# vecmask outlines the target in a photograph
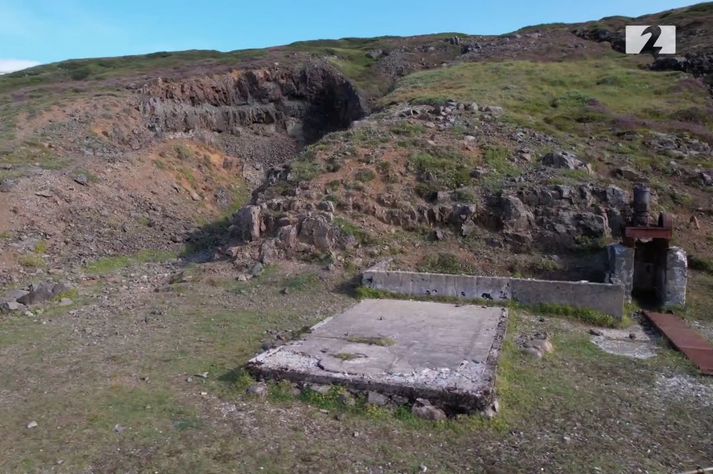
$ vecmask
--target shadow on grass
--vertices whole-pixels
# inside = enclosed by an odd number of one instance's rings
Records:
[[[246,382],[252,383],[254,381],[252,377],[247,370],[245,364],[232,369],[218,376],[218,380],[223,383],[233,385],[231,386],[237,387],[244,384]]]
[[[359,298],[359,294],[358,290],[361,286],[361,275],[362,274],[358,273],[352,276],[351,276],[337,284],[334,288],[334,292],[348,296],[351,298],[357,299]]]
[[[186,239],[186,246],[180,256],[188,263],[204,263],[213,259],[216,254],[216,249],[229,243],[231,239],[229,230],[230,224],[230,217],[225,217],[217,221],[211,222],[200,227],[190,234]]]

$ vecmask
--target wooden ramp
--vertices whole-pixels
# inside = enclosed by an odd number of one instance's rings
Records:
[[[687,356],[699,369],[704,374],[709,375],[713,375],[713,345],[705,338],[689,327],[682,318],[672,314],[666,314],[644,311],[644,315],[653,323],[676,348]]]

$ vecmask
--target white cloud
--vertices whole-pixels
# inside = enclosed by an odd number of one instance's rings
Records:
[[[20,70],[39,65],[40,63],[36,61],[26,60],[0,59],[0,74],[8,73]]]

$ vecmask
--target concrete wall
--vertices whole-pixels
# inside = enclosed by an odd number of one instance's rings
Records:
[[[612,244],[607,247],[607,251],[608,271],[605,276],[605,283],[618,284],[624,286],[625,298],[627,302],[631,302],[631,293],[633,289],[634,273],[635,249],[620,244]]]
[[[664,275],[663,290],[661,297],[661,302],[662,306],[667,307],[684,306],[686,301],[687,275],[687,256],[685,251],[678,247],[671,247],[667,250],[666,259],[666,267]]]
[[[503,277],[493,277],[410,272],[404,271],[389,271],[383,265],[366,270],[363,274],[362,284],[369,288],[411,296],[443,296],[470,299],[485,299],[497,301],[512,300],[526,305],[549,304],[564,305],[582,309],[591,309],[620,318],[624,315],[625,292],[623,286],[616,284],[540,280]]]
[[[520,303],[529,305],[546,304],[564,305],[582,309],[590,309],[614,316],[621,319],[624,313],[625,294],[623,287],[619,285],[599,283],[518,279],[512,279],[512,299]]]

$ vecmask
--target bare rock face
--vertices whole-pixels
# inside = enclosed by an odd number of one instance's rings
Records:
[[[488,200],[485,207],[478,217],[478,223],[489,227],[493,230],[503,231],[514,238],[520,244],[529,242],[540,248],[556,250],[563,248],[572,248],[595,243],[600,239],[607,238],[620,232],[630,213],[629,194],[615,186],[597,187],[590,185],[523,185],[515,193],[492,197]]]
[[[524,232],[529,231],[534,221],[534,215],[528,210],[520,199],[514,196],[504,196],[500,198],[500,217],[503,228],[508,231],[519,232]]]
[[[239,210],[233,217],[233,223],[231,226],[231,234],[241,240],[246,242],[259,240],[264,227],[261,218],[261,208],[258,206],[250,205]]]
[[[309,216],[302,221],[299,236],[300,240],[306,243],[314,246],[319,250],[325,252],[331,251],[334,247],[338,236],[338,232],[336,228],[332,223],[330,218],[325,214],[319,214],[314,216]]]
[[[277,233],[277,238],[283,248],[288,249],[292,249],[296,246],[297,242],[297,236],[298,234],[296,225],[288,225],[278,228]]]
[[[352,83],[327,63],[313,63],[294,68],[280,67],[242,71],[234,71],[223,75],[201,76],[179,80],[158,80],[144,87],[140,104],[141,111],[148,120],[149,129],[157,133],[190,133],[201,130],[238,135],[243,127],[254,125],[265,125],[306,143],[314,142],[326,133],[345,128],[365,114],[367,107]]]
[[[589,165],[584,162],[572,153],[564,151],[556,151],[558,152],[547,153],[542,159],[542,164],[549,167],[569,169],[574,170],[581,170],[590,171]]]
[[[596,197],[605,204],[618,208],[629,208],[630,197],[628,192],[614,185],[610,185],[605,188],[597,189],[593,191]]]
[[[243,242],[259,242],[259,259],[265,263],[285,255],[290,256],[297,252],[317,251],[323,253],[329,253],[336,250],[350,248],[357,244],[355,237],[345,234],[334,222],[334,216],[331,212],[316,211],[311,203],[295,199],[280,202],[276,200],[260,205],[250,205],[243,208],[234,215],[230,229],[231,236]]]
[[[280,254],[277,247],[276,243],[276,239],[273,238],[269,239],[265,239],[261,244],[259,257],[262,264],[268,264],[272,263],[277,260]]]

